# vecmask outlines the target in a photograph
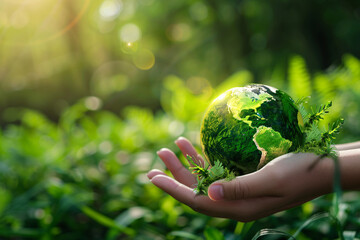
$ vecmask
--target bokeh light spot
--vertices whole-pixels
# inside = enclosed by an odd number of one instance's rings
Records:
[[[92,96],[90,96],[85,99],[85,104],[86,108],[88,108],[90,110],[95,111],[100,109],[102,105],[102,101],[98,97]]]
[[[105,0],[101,5],[99,9],[99,11],[100,15],[103,20],[113,20],[119,15],[123,8],[123,4],[121,1],[117,0]]]
[[[179,121],[175,120],[171,122],[168,127],[168,130],[171,135],[175,137],[180,136],[185,131],[185,127],[183,123]]]
[[[104,141],[99,144],[99,148],[100,152],[102,152],[104,154],[108,154],[113,150],[113,146],[111,142],[109,141]]]
[[[176,41],[178,42],[182,42],[187,40],[191,37],[192,33],[191,29],[189,25],[184,23],[176,23],[178,24],[171,25],[168,29],[167,34],[170,40]]]
[[[153,53],[149,50],[145,49],[142,49],[138,51],[133,55],[133,61],[136,67],[142,70],[148,70],[152,68],[154,66],[155,62],[155,57]]]
[[[125,25],[120,29],[119,36],[121,40],[127,43],[130,43],[138,41],[141,37],[141,31],[137,25],[132,23],[130,23]]]

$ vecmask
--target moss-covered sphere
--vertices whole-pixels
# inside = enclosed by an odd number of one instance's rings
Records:
[[[249,173],[257,170],[273,159],[296,149],[303,144],[304,138],[301,128],[302,118],[292,98],[284,92],[275,88],[269,86],[258,84],[254,84],[243,87],[233,88],[225,92],[215,99],[209,107],[204,117],[201,128],[201,142],[204,154],[208,162],[213,165],[216,160],[221,161],[225,167],[233,171],[238,175]]]

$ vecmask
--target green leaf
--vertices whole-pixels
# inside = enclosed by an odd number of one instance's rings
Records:
[[[245,236],[248,232],[255,222],[256,221],[251,221],[253,222],[237,222],[236,228],[235,228],[234,232],[236,235],[240,235],[241,237],[245,238]]]
[[[11,200],[12,196],[11,192],[4,188],[0,186],[0,215],[0,217],[4,209],[6,209],[7,206]]]
[[[203,239],[201,238],[197,235],[184,231],[173,231],[169,233],[168,236],[178,237],[188,239],[195,240],[199,240]]]
[[[263,239],[264,236],[276,236],[280,237],[281,236],[283,238],[274,238],[276,239],[280,239],[297,240],[290,234],[286,233],[286,232],[275,229],[262,229],[256,233],[252,239],[252,240]]]
[[[102,214],[94,210],[89,207],[85,206],[84,206],[80,208],[83,213],[100,224],[107,227],[116,229],[117,230],[131,236],[134,236],[135,234],[136,233],[134,229],[128,228],[123,226],[119,224],[113,220]]]
[[[221,162],[220,161],[216,161],[213,167],[209,170],[209,174],[212,179],[218,179],[223,177],[225,173],[225,168],[223,167]]]
[[[204,235],[206,240],[224,240],[225,238],[221,231],[218,230],[218,229],[211,227],[206,227],[205,232],[204,230]]]
[[[289,79],[290,89],[291,95],[295,98],[300,98],[304,96],[306,97],[311,95],[312,91],[311,85],[310,76],[307,69],[305,61],[301,56],[295,55],[297,56],[292,57],[290,61],[289,70]]]

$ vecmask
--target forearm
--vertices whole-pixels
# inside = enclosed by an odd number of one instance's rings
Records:
[[[343,144],[339,144],[335,145],[335,148],[339,151],[354,149],[360,149],[360,141],[355,142]]]
[[[341,175],[342,188],[345,190],[360,190],[360,148],[355,149],[342,151],[339,151],[339,161],[340,165]]]

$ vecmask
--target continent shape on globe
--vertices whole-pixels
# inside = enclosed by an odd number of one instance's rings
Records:
[[[201,142],[204,154],[207,160],[211,165],[217,160],[222,162],[224,166],[238,175],[249,173],[257,170],[273,159],[279,156],[296,149],[304,143],[304,135],[301,129],[302,118],[294,102],[289,95],[282,91],[269,86],[257,84],[242,87],[233,88],[222,94],[211,103],[204,117],[201,128]]]

